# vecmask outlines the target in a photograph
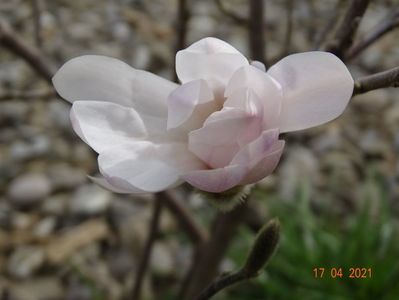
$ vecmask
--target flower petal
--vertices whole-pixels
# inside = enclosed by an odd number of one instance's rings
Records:
[[[284,96],[284,100],[280,117],[279,124],[281,132],[285,132],[299,130],[319,125],[327,122],[339,116],[343,111],[351,98],[354,84],[353,79],[344,63],[334,55],[326,52],[315,51],[291,55],[281,60],[269,69],[268,73],[280,83],[282,87]]]
[[[192,114],[194,110],[198,105],[207,103],[215,99],[212,90],[208,86],[206,80],[199,79],[184,84],[180,86],[171,93],[168,98],[168,118],[167,125],[168,129],[175,128],[179,126],[189,119]]]
[[[249,64],[247,59],[237,50],[227,43],[216,38],[208,37],[196,42],[187,48],[176,53],[176,71],[179,78],[182,83],[198,79],[203,79],[217,82],[222,85],[225,85],[235,71],[241,67]]]
[[[254,133],[248,131],[253,130],[253,122],[257,120],[257,117],[252,115],[241,109],[227,107],[220,111],[214,113],[207,119],[202,128],[190,132],[189,137],[189,150],[198,156],[203,161],[213,168],[225,167],[231,160],[240,148],[240,141],[248,140]]]
[[[188,171],[204,168],[204,165],[191,153],[187,149],[185,143],[161,144],[157,145],[146,141],[140,141],[115,147],[99,154],[98,160],[100,171],[107,180],[119,180],[119,184],[125,182],[124,186],[119,185],[120,188],[128,188],[127,184],[146,192],[157,192],[177,185],[181,183],[180,175]]]
[[[143,193],[145,192],[141,190],[133,187],[132,186],[128,187],[127,188],[126,183],[124,188],[119,187],[122,185],[120,183],[115,185],[115,182],[111,181],[109,181],[103,177],[98,177],[88,176],[93,182],[110,191],[116,193],[128,194],[135,193]]]
[[[231,165],[221,168],[205,170],[199,170],[190,172],[183,175],[184,180],[185,180],[193,186],[201,190],[208,192],[215,193],[219,193],[227,190],[237,185],[244,177],[246,173],[246,169],[245,166],[239,165]]]
[[[129,143],[135,140],[141,139],[146,137],[147,133],[142,120],[138,114],[134,109],[124,107],[120,105],[108,102],[88,101],[75,101],[70,112],[71,121],[74,129],[77,134],[98,153],[119,145]]]
[[[53,83],[58,93],[65,99],[71,102],[79,100],[89,100],[113,102],[136,109],[141,114],[166,118],[167,114],[167,105],[166,100],[171,91],[177,87],[177,85],[169,81],[148,72],[134,69],[123,62],[110,57],[93,55],[88,55],[71,59],[60,68],[53,78]]]
[[[233,96],[238,89],[247,88],[253,90],[260,100],[263,106],[263,127],[264,129],[276,127],[280,112],[283,99],[282,96],[282,92],[277,82],[270,76],[266,73],[252,66],[245,66],[236,71],[230,80],[225,91],[225,96],[229,98]]]
[[[231,162],[232,165],[237,164],[242,164],[246,165],[252,162],[256,162],[263,158],[264,154],[268,152],[271,148],[276,141],[277,143],[279,133],[278,129],[268,129],[270,130],[263,131],[261,135],[255,140],[241,148],[239,152],[235,156]]]
[[[274,143],[270,149],[266,151],[260,159],[259,158],[252,160],[249,164],[250,169],[243,180],[239,183],[242,185],[254,183],[264,178],[272,173],[279,163],[285,142],[281,140],[279,140]]]

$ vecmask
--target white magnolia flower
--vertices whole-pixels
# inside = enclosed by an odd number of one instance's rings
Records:
[[[72,125],[77,134],[99,154],[98,159],[99,169],[104,178],[93,178],[97,183],[114,191],[124,193],[155,192],[164,190],[186,181],[200,190],[215,193],[226,191],[236,186],[254,183],[269,175],[278,164],[285,142],[278,139],[280,133],[304,129],[328,122],[342,113],[351,97],[353,89],[353,80],[345,65],[335,55],[324,52],[308,52],[291,55],[281,60],[265,72],[264,66],[259,63],[250,65],[247,59],[232,46],[216,38],[205,38],[176,54],[176,70],[182,85],[176,84],[145,71],[137,70],[118,60],[109,57],[89,55],[72,59],[63,66],[53,78],[54,86],[61,96],[72,103],[71,116]]]

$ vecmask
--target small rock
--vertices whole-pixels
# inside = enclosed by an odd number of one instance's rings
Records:
[[[10,154],[12,160],[21,161],[30,159],[47,154],[50,149],[50,142],[48,137],[44,135],[36,135],[28,141],[17,141],[12,144],[10,148]]]
[[[104,212],[109,206],[112,195],[111,193],[94,184],[89,184],[81,187],[76,191],[69,203],[69,209],[72,213],[79,214],[85,214],[89,215],[98,214]]]
[[[107,259],[110,272],[117,278],[120,279],[124,279],[133,269],[133,263],[132,256],[131,252],[124,248],[120,248],[122,249],[113,250],[108,253],[108,259]]]
[[[20,279],[28,278],[37,270],[43,265],[45,259],[45,255],[43,249],[35,246],[21,246],[12,253],[10,258],[8,262],[7,269],[10,275]]]
[[[42,212],[46,214],[58,216],[65,214],[65,208],[66,210],[69,195],[67,194],[58,194],[53,196],[46,198],[44,202],[42,202],[41,209]]]
[[[50,235],[54,230],[56,226],[57,222],[55,218],[53,217],[46,217],[36,224],[35,228],[33,229],[33,233],[36,237],[43,238],[49,237]]]
[[[154,245],[151,255],[151,267],[154,273],[158,274],[159,275],[166,275],[170,274],[174,272],[174,262],[173,257],[171,251],[171,249],[165,244],[159,242]]]
[[[84,183],[87,179],[85,172],[80,169],[73,168],[66,164],[58,164],[53,166],[49,168],[48,174],[54,188],[55,189],[70,189],[75,188]]]
[[[43,199],[50,194],[52,189],[51,184],[48,178],[42,174],[38,173],[31,173],[22,175],[14,179],[11,183],[8,191],[8,195],[14,204],[25,206],[33,205],[39,202]]]
[[[58,277],[53,276],[51,277],[46,277],[31,279],[31,280],[11,285],[10,293],[11,295],[11,299],[22,300],[42,300],[59,299],[63,299],[64,290],[60,281]]]

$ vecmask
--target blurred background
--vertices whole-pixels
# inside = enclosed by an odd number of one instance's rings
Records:
[[[72,300],[110,300],[129,299],[129,294],[148,230],[151,213],[151,195],[135,197],[112,194],[90,182],[86,176],[97,173],[96,156],[72,131],[69,120],[69,103],[56,97],[46,74],[38,74],[2,39],[0,31],[0,299],[33,300],[67,299]],[[399,299],[399,161],[399,89],[381,89],[354,97],[346,111],[339,119],[314,129],[284,135],[287,142],[282,161],[274,174],[258,184],[254,190],[251,204],[257,212],[252,221],[278,217],[282,225],[282,236],[279,249],[267,269],[256,279],[222,292],[213,299],[343,299]],[[268,66],[287,54],[312,50],[324,46],[350,1],[328,0],[264,0],[263,38],[249,33],[250,14],[248,0],[206,0],[202,1],[146,0],[2,0],[0,4],[0,18],[3,28],[12,28],[12,35],[39,53],[47,69],[55,70],[72,57],[88,54],[101,54],[118,58],[139,69],[144,69],[173,80],[175,51],[205,36],[217,36],[230,43],[248,57],[264,60]],[[167,209],[161,215],[160,233],[155,243],[142,291],[142,299],[175,299],[190,264],[194,247]],[[399,30],[394,29],[347,63],[354,78],[399,66]],[[243,263],[255,234],[250,226],[241,225],[221,266],[221,271],[235,270]],[[360,25],[356,39],[366,35],[399,8],[399,1],[372,1]],[[195,219],[206,228],[217,211],[214,207],[186,189],[179,194],[185,197],[182,205],[194,213]],[[372,278],[349,278],[349,268],[372,268]],[[329,269],[342,267],[344,277],[332,279]],[[315,278],[313,268],[326,268],[324,278]],[[253,49],[254,39],[262,44]]]

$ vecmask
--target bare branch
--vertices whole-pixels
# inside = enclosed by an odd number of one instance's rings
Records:
[[[148,238],[146,242],[145,246],[142,252],[142,257],[139,263],[135,279],[135,282],[132,293],[132,299],[140,299],[141,290],[142,282],[144,278],[146,270],[148,266],[151,254],[151,251],[158,232],[163,200],[162,202],[162,197],[156,197],[154,204],[153,215],[151,220]]]
[[[377,89],[391,87],[399,87],[399,67],[397,67],[392,69],[361,78],[355,81],[353,96]]]
[[[274,253],[279,242],[280,232],[280,224],[278,219],[274,219],[262,226],[257,235],[251,249],[248,254],[245,264],[236,272],[219,277],[206,287],[196,299],[197,300],[207,300],[209,299],[220,291],[226,288],[243,281],[249,280],[258,276],[270,260]]]
[[[191,280],[191,282],[187,283],[187,287],[183,299],[192,299],[211,282],[217,273],[220,263],[232,240],[235,235],[237,229],[241,223],[246,212],[246,202],[244,205],[238,206],[231,211],[226,213],[220,213],[216,216],[212,227],[211,234],[212,234],[208,242],[204,243],[201,249],[199,250],[201,254],[196,263]]]
[[[264,4],[263,0],[249,0],[249,15],[248,19],[249,41],[249,46],[251,54],[251,59],[259,61],[266,65],[265,52],[265,41],[263,23],[264,25]]]
[[[44,57],[40,54],[39,50],[29,45],[15,32],[12,29],[9,25],[4,22],[0,20],[0,45],[6,48],[13,53],[24,59],[37,73],[39,75],[46,80],[51,84],[51,79],[54,73],[52,68]]]
[[[341,14],[342,8],[345,1],[341,0],[338,0],[335,7],[326,17],[327,20],[324,27],[317,33],[315,38],[314,40],[314,44],[313,49],[318,50],[316,49],[320,49],[325,42],[326,39],[329,35],[334,26],[337,21],[338,16]]]
[[[201,243],[205,242],[208,238],[208,234],[197,224],[195,220],[185,206],[181,204],[178,198],[176,193],[170,190],[169,191],[161,192],[156,195],[164,199],[164,204],[175,216],[180,225],[188,234],[191,239],[196,243]]]
[[[175,53],[180,50],[186,47],[186,43],[187,29],[188,23],[190,16],[190,12],[189,12],[187,0],[179,0],[178,3],[177,19],[176,28],[176,34],[177,36],[175,49]],[[173,71],[174,73],[174,78],[177,83],[178,80],[177,75],[175,71]],[[172,69],[175,70],[175,68]]]
[[[38,99],[38,98],[42,99],[47,98],[54,97],[57,95],[54,89],[47,89],[45,90],[21,91],[7,91],[3,93],[0,93],[0,101],[18,99],[23,100]]]
[[[248,23],[248,19],[226,8],[226,7],[223,2],[223,0],[215,0],[217,6],[221,13],[223,14],[233,21],[239,24],[246,24]]]
[[[41,13],[44,8],[44,4],[43,0],[30,0],[32,9],[32,12],[34,24],[35,41],[37,48],[41,48],[43,44],[42,31]]]
[[[283,46],[280,56],[280,57],[284,57],[290,53],[291,41],[292,38],[293,20],[294,0],[285,0],[286,12],[286,27],[284,39]]]
[[[370,33],[360,40],[354,45],[349,49],[345,56],[346,60],[352,59],[358,55],[368,47],[379,39],[383,36],[399,26],[399,9],[397,9],[387,17],[374,28]]]
[[[370,0],[352,0],[345,14],[341,23],[340,23],[333,39],[326,47],[326,51],[328,51],[336,55],[342,59],[347,49],[351,47],[355,35],[358,27],[363,16],[369,4]]]

